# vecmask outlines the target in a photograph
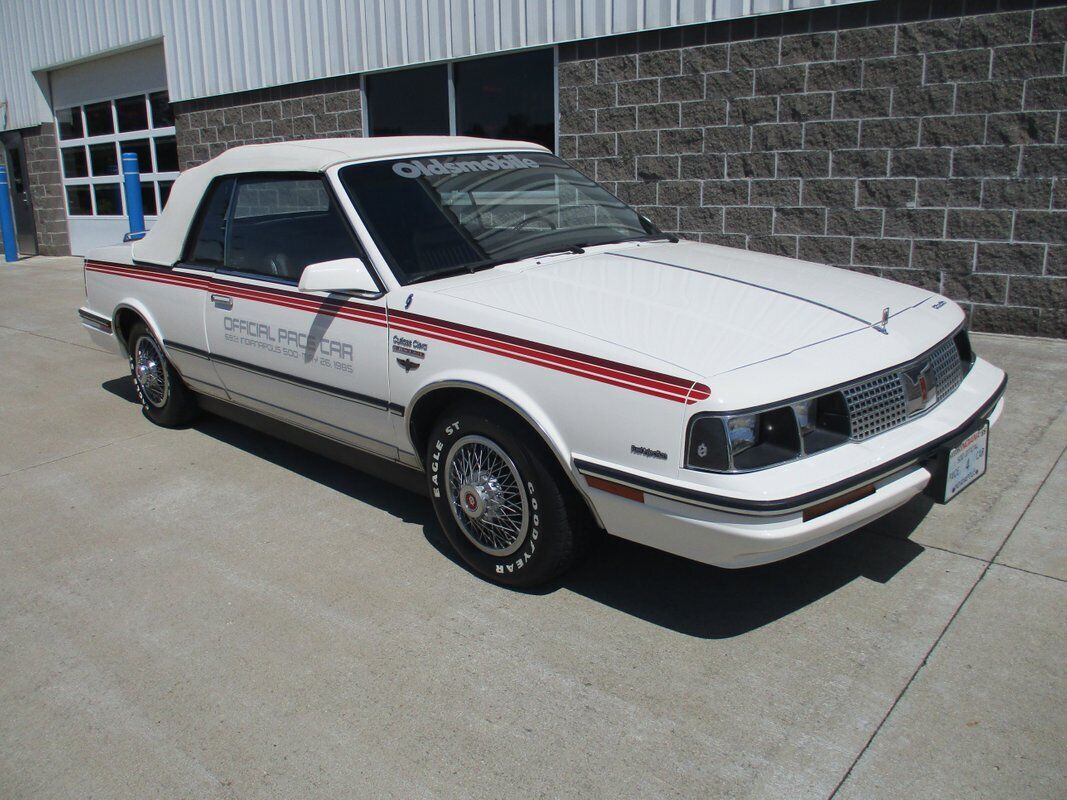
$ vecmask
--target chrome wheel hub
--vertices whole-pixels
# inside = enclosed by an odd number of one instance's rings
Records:
[[[155,407],[160,408],[166,403],[169,392],[169,386],[164,365],[164,358],[155,341],[150,336],[141,336],[137,341],[134,348],[133,369],[135,379],[146,402]]]
[[[517,551],[525,540],[529,518],[529,505],[526,492],[515,464],[499,446],[483,436],[468,436],[457,442],[450,452],[445,465],[449,503],[454,518],[465,536],[480,550],[494,556],[506,556]]]

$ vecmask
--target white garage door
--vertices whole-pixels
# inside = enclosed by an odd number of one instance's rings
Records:
[[[118,243],[129,229],[121,172],[121,155],[129,151],[137,154],[141,172],[141,194],[148,228],[165,204],[178,169],[174,122],[167,93],[162,47],[157,45],[57,70],[50,75],[72,252],[79,256],[96,247]]]

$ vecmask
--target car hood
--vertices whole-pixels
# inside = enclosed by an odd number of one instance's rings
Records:
[[[847,270],[719,246],[682,242],[673,244],[627,245],[570,257],[528,262],[483,273],[442,289],[442,293],[619,345],[708,377],[785,355],[821,342],[864,331],[881,322],[885,307],[893,318],[937,296],[929,291]]]

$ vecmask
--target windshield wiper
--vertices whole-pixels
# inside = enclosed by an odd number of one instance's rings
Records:
[[[405,285],[429,281],[464,274],[471,274],[505,264],[533,258],[537,258],[566,253],[583,254],[588,244],[570,245],[554,250],[544,252],[497,259],[491,259],[454,266],[431,273],[420,275],[407,281]]]
[[[587,244],[578,244],[574,245],[570,245],[555,249],[539,253],[531,254],[522,258],[537,258],[566,253],[580,254],[584,254]]]
[[[646,217],[639,215],[639,219],[648,236],[640,240],[647,241],[654,241],[665,240],[671,243],[676,243],[679,241],[678,237],[664,232],[650,220]]]
[[[407,281],[407,284],[423,282],[463,274],[471,274],[501,265],[519,260],[519,258],[504,258],[472,262],[421,275]]]

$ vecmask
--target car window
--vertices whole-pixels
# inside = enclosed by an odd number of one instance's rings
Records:
[[[326,212],[330,209],[329,196],[322,182],[318,178],[306,179],[276,179],[262,178],[242,181],[237,194],[233,215],[235,219],[315,212]]]
[[[230,222],[225,264],[227,269],[295,282],[308,264],[360,255],[359,249],[336,203],[319,176],[257,176],[238,179]]]
[[[222,267],[225,262],[225,242],[227,214],[232,193],[234,181],[231,177],[217,182],[211,189],[209,197],[204,201],[199,212],[197,226],[185,260],[200,265],[212,267]]]
[[[395,275],[403,284],[428,279],[438,275],[565,249],[663,236],[641,220],[638,213],[559,159],[545,153],[466,153],[436,157],[381,161],[349,166],[340,171],[341,181]]]

